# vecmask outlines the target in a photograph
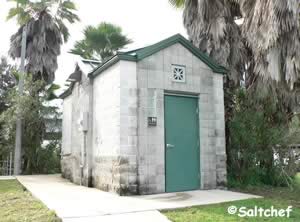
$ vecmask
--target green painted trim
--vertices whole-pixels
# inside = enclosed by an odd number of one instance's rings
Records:
[[[131,61],[137,61],[137,60],[136,56],[131,55],[124,53],[119,53],[118,56],[120,60]]]
[[[124,53],[120,53],[119,51],[119,53],[101,65],[92,72],[88,74],[89,79],[90,78],[93,78],[97,76],[107,69],[121,60],[128,61],[137,61],[135,56],[128,55]]]
[[[68,88],[68,89],[64,91],[60,96],[59,94],[59,98],[64,99],[71,95],[72,94],[73,86],[74,88],[74,83],[72,82]]]
[[[228,71],[223,67],[219,65],[208,56],[197,48],[190,42],[181,35],[177,34],[173,36],[155,44],[145,48],[136,51],[137,60],[139,61],[158,52],[159,51],[171,46],[172,45],[178,43],[180,43],[192,53],[212,69],[215,73],[226,74]]]
[[[219,65],[209,57],[209,56],[202,52],[180,34],[175,35],[150,46],[126,52],[119,52],[113,57],[102,64],[87,76],[92,78],[100,74],[111,66],[115,64],[121,60],[128,61],[132,61],[137,62],[158,52],[177,43],[181,44],[202,61],[210,68],[211,68],[214,73],[225,74],[229,71],[224,67]]]

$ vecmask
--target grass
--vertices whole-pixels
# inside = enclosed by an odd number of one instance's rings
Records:
[[[291,221],[300,222],[300,172],[295,179],[295,184],[296,184],[294,189],[286,188],[258,187],[251,187],[241,190],[234,190],[237,191],[259,195],[265,197],[260,199],[251,199],[247,200],[230,202],[226,203],[202,206],[170,211],[162,211],[171,221],[176,222],[187,222],[185,221],[194,222],[241,222],[245,221],[256,222],[264,221],[279,222]],[[293,206],[293,210],[291,214],[290,218],[276,217],[269,218],[265,217],[247,217],[241,218],[236,215],[232,215],[228,214],[227,209],[231,206],[235,206],[238,208],[243,207],[247,207],[247,209],[254,209],[254,205],[268,210],[272,206],[277,209],[285,209],[289,206]]]
[[[47,209],[47,207],[37,200],[19,184],[17,180],[0,180],[0,221],[3,222],[57,222],[61,221],[55,214],[54,212]]]

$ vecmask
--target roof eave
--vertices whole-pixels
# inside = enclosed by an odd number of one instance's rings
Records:
[[[228,70],[222,66],[219,65],[207,55],[202,52],[180,34],[177,34],[153,45],[136,50],[131,51],[127,52],[119,52],[114,56],[110,59],[101,65],[88,75],[89,78],[93,78],[97,76],[107,69],[121,60],[128,61],[133,61],[137,62],[158,52],[159,51],[178,43],[182,44],[186,48],[194,55],[197,57],[209,67],[211,68],[214,73],[223,74],[227,74]],[[135,55],[130,55],[131,52],[135,52]]]
[[[219,65],[205,54],[205,53],[202,52],[180,34],[175,35],[151,46],[150,45],[147,51],[147,47],[141,49],[141,52],[137,52],[137,61],[139,61],[156,53],[157,52],[177,43],[180,43],[190,51],[213,70],[213,72],[217,73],[224,74],[228,73],[227,69]]]
[[[60,95],[59,96],[60,99],[64,99],[71,95],[72,93],[73,86],[70,87]]]
[[[128,61],[137,61],[136,57],[132,55],[128,55],[124,53],[120,53],[120,52],[113,57],[107,61],[99,67],[92,72],[88,74],[89,79],[90,78],[93,78],[97,76],[107,69],[109,68],[121,60]]]

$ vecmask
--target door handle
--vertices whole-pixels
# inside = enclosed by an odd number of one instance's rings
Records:
[[[168,144],[167,143],[167,148],[174,148],[175,146],[176,145]]]

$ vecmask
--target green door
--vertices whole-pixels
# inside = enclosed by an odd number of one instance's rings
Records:
[[[199,161],[200,157],[199,146],[199,135],[198,106],[198,99],[191,97],[173,96],[165,95],[165,130],[166,170],[166,192],[170,192],[185,191],[199,189],[200,185],[200,176],[199,171],[200,165]]]

